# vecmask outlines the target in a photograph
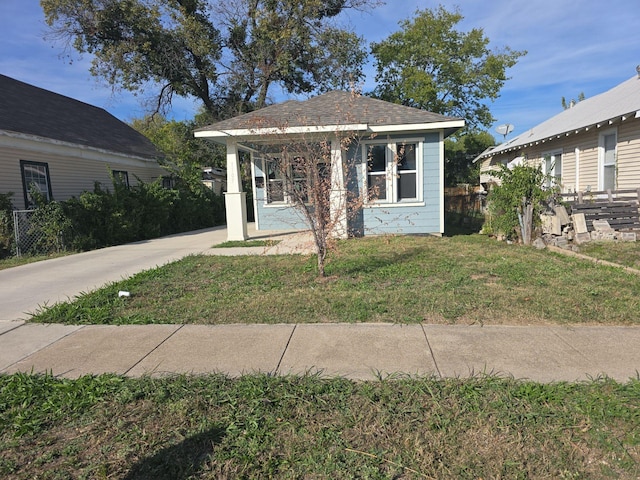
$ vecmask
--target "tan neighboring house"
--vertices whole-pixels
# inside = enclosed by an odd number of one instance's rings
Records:
[[[225,170],[220,168],[214,167],[204,167],[202,170],[202,180],[203,184],[209,188],[217,195],[221,195],[226,192],[227,187],[226,182],[227,175]]]
[[[103,109],[0,75],[0,194],[13,193],[12,202],[15,209],[22,209],[31,207],[30,189],[35,187],[49,199],[66,200],[83,192],[93,190],[96,181],[106,188],[112,187],[111,175],[120,176],[126,183],[134,185],[137,177],[146,183],[168,174],[158,163],[161,154],[147,138]]]
[[[633,189],[640,187],[640,65],[637,75],[606,92],[579,102],[555,116],[525,132],[495,147],[488,149],[476,158],[475,162],[481,162],[480,179],[481,185],[488,190],[497,180],[491,173],[502,164],[515,163],[541,164],[544,172],[552,176],[564,193]]]

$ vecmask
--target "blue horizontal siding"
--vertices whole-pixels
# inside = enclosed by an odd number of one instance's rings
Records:
[[[350,225],[360,234],[368,235],[377,234],[440,234],[442,194],[440,176],[440,133],[423,134],[423,200],[420,205],[382,204],[367,206],[350,218]],[[291,206],[267,206],[265,200],[265,188],[255,189],[254,193],[257,204],[258,221],[260,230],[285,230],[289,229],[300,230],[308,228],[300,212]],[[361,164],[361,149],[349,151],[348,157],[357,159],[355,172],[351,171],[349,187],[353,191],[361,190],[364,184],[363,171]],[[264,176],[261,167],[261,162],[257,159],[255,167],[255,176]],[[415,136],[408,134],[401,134],[384,138],[399,139]]]

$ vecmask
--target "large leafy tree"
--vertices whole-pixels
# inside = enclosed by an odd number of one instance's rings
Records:
[[[371,45],[377,70],[377,86],[372,93],[377,98],[423,109],[442,114],[465,118],[469,126],[477,128],[488,128],[494,121],[485,100],[494,100],[499,96],[499,92],[507,78],[506,69],[513,66],[519,57],[527,52],[514,51],[507,47],[500,50],[490,50],[488,40],[482,29],[473,29],[466,33],[455,29],[463,17],[458,10],[448,11],[442,5],[433,10],[418,10],[414,19],[400,22],[401,29],[382,41]]]
[[[351,32],[334,26],[333,19],[347,8],[364,8],[376,0],[229,0],[218,2],[211,0],[41,0],[46,20],[55,35],[65,40],[77,50],[94,55],[91,73],[107,80],[111,85],[134,91],[156,86],[157,108],[168,105],[174,95],[198,98],[214,120],[227,117],[266,105],[270,91],[276,86],[293,93],[308,93],[346,86],[349,81],[358,82],[362,77],[362,65],[366,57],[362,39]]]
[[[131,121],[130,125],[151,140],[163,153],[165,164],[176,169],[184,169],[188,167],[195,167],[199,169],[206,166],[224,166],[225,152],[219,145],[193,136],[194,129],[208,124],[198,120],[200,116],[193,120],[183,121],[169,120],[159,115],[153,115]],[[200,115],[208,119],[208,115]]]
[[[445,185],[450,186],[467,183],[476,185],[479,180],[479,171],[480,163],[472,164],[475,158],[489,147],[495,145],[495,141],[493,137],[490,133],[483,131],[466,130],[460,135],[445,139]]]

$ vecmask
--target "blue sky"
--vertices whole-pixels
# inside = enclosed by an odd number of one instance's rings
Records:
[[[636,65],[640,64],[640,6],[637,0],[464,0],[438,2],[426,0],[389,0],[368,13],[352,12],[344,20],[369,42],[380,41],[399,29],[398,21],[412,18],[417,9],[434,8],[441,2],[450,10],[456,5],[465,18],[457,29],[483,28],[492,48],[510,47],[515,50],[527,50],[528,54],[520,59],[517,65],[508,71],[509,77],[498,100],[489,105],[497,120],[491,131],[499,142],[503,138],[494,131],[497,125],[508,123],[516,126],[511,136],[521,133],[561,111],[561,98],[576,98],[582,92],[588,97],[601,93],[634,76]],[[135,96],[127,92],[117,91],[89,74],[90,56],[81,57],[74,50],[65,50],[63,44],[44,38],[48,32],[38,0],[0,0],[0,73],[37,86],[104,108],[122,120],[127,121],[144,115],[144,94]],[[187,100],[176,100],[172,116],[178,120],[192,118],[195,108],[194,103]],[[364,91],[374,87],[374,70],[370,65]]]

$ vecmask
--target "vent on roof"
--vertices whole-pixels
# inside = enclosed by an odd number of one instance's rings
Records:
[[[640,66],[639,64],[636,68],[637,74],[638,74],[638,78],[640,78]]]

